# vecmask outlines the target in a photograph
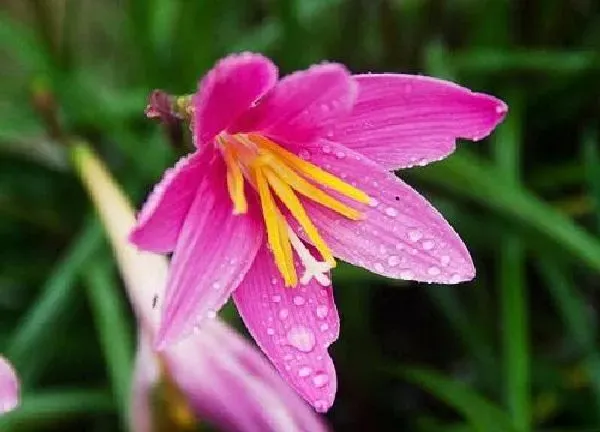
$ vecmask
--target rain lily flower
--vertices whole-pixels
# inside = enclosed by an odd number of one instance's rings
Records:
[[[132,229],[135,219],[132,207],[102,164],[86,146],[78,145],[74,151],[75,164],[97,208],[111,241],[127,289],[127,293],[138,318],[140,333],[132,388],[131,409],[131,429],[136,432],[148,432],[154,430],[173,430],[172,425],[160,429],[153,414],[154,390],[162,378],[162,372],[166,371],[182,397],[168,396],[171,420],[187,431],[195,422],[195,414],[210,421],[223,430],[248,431],[326,431],[325,425],[303,400],[285,383],[260,352],[220,320],[213,320],[199,332],[157,354],[152,348],[152,341],[158,328],[159,318],[159,306],[155,299],[163,298],[167,280],[168,263],[165,257],[139,252],[127,242],[127,234]],[[0,383],[2,383],[2,370],[0,366]]]
[[[0,356],[0,415],[13,410],[18,406],[19,400],[19,382],[16,373],[13,368],[4,357]]]
[[[244,53],[223,58],[202,80],[190,103],[191,127],[196,150],[167,171],[141,210],[130,240],[142,250],[173,254],[158,340],[160,348],[182,338],[217,312],[231,295],[247,327],[282,376],[320,412],[331,407],[336,389],[335,369],[326,348],[338,337],[339,319],[332,295],[330,271],[338,258],[390,278],[450,284],[472,279],[476,271],[465,245],[441,215],[418,193],[389,171],[441,160],[454,150],[456,138],[478,140],[488,135],[503,118],[508,108],[502,101],[484,94],[476,93],[452,83],[428,77],[393,74],[352,75],[340,64],[320,64],[278,80],[278,69],[269,59],[257,54]]]

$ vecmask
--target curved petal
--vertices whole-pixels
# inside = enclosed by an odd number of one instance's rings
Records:
[[[248,214],[234,215],[231,201],[227,192],[225,181],[226,176],[224,162],[218,157],[210,166],[198,190],[182,228],[172,260],[167,284],[166,295],[158,337],[158,343],[161,347],[170,342],[174,342],[206,318],[214,315],[228,299],[230,294],[239,284],[250,267],[262,242],[263,228],[254,202],[250,202]]]
[[[286,385],[267,361],[257,350],[223,323],[215,320],[206,323],[202,331],[167,349],[164,353],[168,368],[177,384],[187,396],[193,408],[222,428],[229,430],[250,431],[323,431],[327,429],[315,413]]]
[[[344,66],[337,64],[321,64],[285,77],[258,103],[256,107],[250,110],[231,126],[230,132],[259,132],[276,139],[280,139],[284,141],[301,142],[309,141],[331,129],[335,122],[349,113],[355,100],[356,92],[356,84],[352,79],[350,74]]]
[[[130,241],[143,250],[161,253],[172,251],[176,244],[182,225],[196,195],[197,191],[213,153],[208,151],[202,152],[198,151],[179,160],[173,168],[167,170],[162,179],[153,189],[138,215],[136,224],[129,237]]]
[[[369,205],[352,203],[342,197],[338,198],[360,210],[365,218],[360,221],[351,221],[315,203],[305,201],[306,209],[325,241],[336,256],[346,261],[387,277],[438,283],[456,283],[472,279],[476,273],[467,249],[454,230],[436,210],[418,193],[394,175],[362,155],[335,143],[328,142],[312,149],[310,160],[323,168],[367,193],[373,199]]]
[[[13,410],[19,405],[19,382],[16,373],[13,368],[6,359],[0,356],[0,415]]]
[[[192,127],[195,145],[199,147],[213,139],[217,134],[224,130],[238,117],[274,86],[278,78],[278,71],[276,66],[267,58],[261,55],[252,53],[242,53],[228,56],[217,63],[205,76],[200,83],[198,91],[193,97],[194,119]]]
[[[356,103],[350,115],[336,123],[331,139],[361,153],[390,170],[417,165],[423,165],[443,158],[454,151],[456,138],[463,138],[477,141],[487,136],[504,117],[508,109],[505,103],[489,95],[474,92],[450,82],[428,77],[396,74],[360,75],[354,77],[359,89]]]
[[[331,287],[324,287],[317,283],[314,279],[306,285],[295,288],[286,288],[267,247],[263,246],[244,280],[233,294],[234,301],[249,331],[283,377],[317,410],[322,412],[327,411],[333,402],[337,387],[337,382],[334,366],[327,349],[339,336],[339,317],[335,306]]]

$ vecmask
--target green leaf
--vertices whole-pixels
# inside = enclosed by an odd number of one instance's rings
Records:
[[[600,233],[600,149],[599,151],[600,144],[597,132],[591,130],[586,132],[583,143],[584,163],[587,180],[594,204],[593,209],[595,213],[598,233]]]
[[[94,260],[82,275],[83,276],[94,315],[94,318],[105,358],[114,393],[123,421],[127,421],[129,402],[129,388],[133,363],[133,344],[131,338],[131,332],[128,320],[125,302],[114,277],[113,271],[106,261],[100,260]]]
[[[463,416],[476,430],[484,432],[508,432],[515,431],[507,414],[494,404],[464,384],[433,371],[419,368],[404,367],[395,369],[395,374],[408,381],[420,386],[451,407]]]
[[[567,252],[596,271],[600,273],[600,242],[568,218],[522,187],[505,181],[498,169],[479,157],[466,150],[461,150],[443,162],[421,169],[413,170],[414,175],[420,179],[475,201],[532,230],[557,247]]]
[[[40,425],[57,421],[63,422],[69,418],[101,413],[110,413],[113,409],[112,397],[106,391],[91,389],[60,389],[62,390],[46,391],[23,395],[20,406],[13,412],[0,416],[0,430],[8,432],[12,429],[35,428],[39,430]]]
[[[39,349],[40,344],[45,340],[51,340],[50,335],[56,331],[57,324],[61,317],[66,311],[72,297],[76,278],[83,266],[99,246],[102,238],[100,227],[95,220],[87,224],[68,251],[65,256],[57,265],[54,271],[42,288],[40,296],[18,325],[9,343],[6,351],[7,355],[13,362],[20,373],[22,380],[27,383],[36,369],[35,362],[41,362],[44,351]],[[32,356],[34,352],[38,354]]]

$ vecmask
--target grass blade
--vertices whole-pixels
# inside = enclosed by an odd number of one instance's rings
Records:
[[[38,428],[42,424],[54,421],[63,421],[68,418],[101,413],[110,413],[113,409],[112,397],[105,390],[93,390],[79,389],[65,390],[46,391],[29,395],[25,394],[18,409],[0,417],[0,430],[7,432],[14,428],[20,430]]]
[[[531,415],[528,305],[524,271],[525,257],[523,246],[518,234],[507,230],[500,243],[500,253],[498,265],[498,280],[501,294],[502,336],[504,360],[505,399],[514,424],[517,430],[524,431],[530,430]],[[504,181],[517,185],[519,181],[519,167],[520,163],[522,100],[517,94],[508,101],[512,111],[506,121],[496,133],[493,147],[498,168],[504,174]]]
[[[461,414],[476,430],[484,432],[508,432],[515,431],[508,416],[498,407],[465,385],[434,371],[418,368],[401,368],[395,374],[408,381],[422,387]]]
[[[8,345],[6,352],[19,371],[22,381],[27,384],[33,373],[31,361],[39,361],[39,355],[31,356],[31,352],[40,352],[36,348],[41,341],[56,330],[56,323],[65,312],[67,308],[72,295],[76,277],[84,264],[100,245],[102,236],[100,228],[96,221],[88,222],[65,256],[59,263],[54,272],[48,279],[44,287],[42,287],[40,296],[19,324]]]
[[[133,365],[133,346],[130,327],[128,322],[126,308],[119,289],[116,285],[110,268],[107,263],[94,261],[83,275],[88,295],[94,314],[96,325],[106,362],[114,393],[123,421],[127,422],[127,411],[129,403],[129,386],[131,379],[131,373]]]

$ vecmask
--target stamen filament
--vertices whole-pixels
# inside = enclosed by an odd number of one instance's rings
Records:
[[[276,155],[298,171],[320,184],[327,186],[340,193],[359,202],[366,204],[370,202],[369,196],[362,191],[346,183],[337,177],[306,161],[300,158],[294,154],[284,149],[273,142],[259,135],[251,134],[248,138],[260,147],[266,148],[270,152]]]
[[[224,145],[223,150],[224,158],[226,163],[227,171],[226,175],[228,191],[234,206],[233,214],[245,214],[248,209],[244,191],[244,178],[240,167],[235,159],[234,150],[229,145]]]
[[[295,172],[284,164],[277,162],[274,158],[266,162],[284,182],[288,184],[295,190],[310,199],[322,205],[335,211],[351,220],[358,220],[362,218],[361,213],[357,210],[350,207],[335,199],[300,176]]]
[[[281,227],[283,217],[277,208],[271,193],[265,176],[260,168],[255,168],[253,171],[261,203],[263,216],[267,230],[268,243],[271,247],[275,259],[275,263],[283,277],[286,286],[297,286],[297,277],[291,253],[288,235],[283,235]]]
[[[307,236],[317,249],[325,261],[332,266],[335,266],[335,260],[331,251],[322,238],[314,225],[310,219],[301,203],[291,188],[283,181],[269,168],[265,166],[264,173],[269,184],[278,197],[282,201],[305,231]]]

